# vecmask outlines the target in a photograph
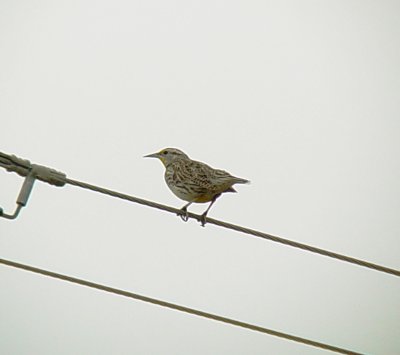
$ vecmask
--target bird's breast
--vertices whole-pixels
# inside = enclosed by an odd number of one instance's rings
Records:
[[[174,194],[179,198],[186,201],[191,202],[203,203],[211,201],[215,194],[213,191],[208,191],[203,187],[200,186],[190,179],[184,179],[178,172],[173,169],[167,169],[165,172],[165,180],[167,185]]]

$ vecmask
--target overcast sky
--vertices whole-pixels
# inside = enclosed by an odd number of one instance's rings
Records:
[[[163,1],[159,0],[133,1],[35,1],[1,0],[0,5],[0,93],[1,151],[61,170],[69,177],[180,208],[185,203],[170,193],[164,181],[162,163],[141,157],[167,147],[178,147],[193,158],[252,181],[251,185],[237,186],[238,194],[226,194],[213,206],[209,216],[394,268],[400,269],[400,39],[400,2],[387,0],[289,1]],[[15,221],[0,219],[0,257],[119,288],[364,353],[385,355],[400,353],[400,280],[396,277],[212,226],[201,227],[196,221],[183,222],[174,215],[70,186],[59,188],[37,182],[28,205]],[[316,355],[328,352],[269,336],[56,280],[0,265],[0,354],[178,354],[251,354]],[[7,213],[13,211],[23,178],[0,169],[0,204]],[[207,205],[195,205],[190,210],[201,213]]]

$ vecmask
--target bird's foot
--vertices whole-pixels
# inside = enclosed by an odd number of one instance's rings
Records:
[[[206,217],[207,213],[203,213],[200,217],[200,221],[199,219],[200,222],[202,227],[205,227],[206,221]]]
[[[184,207],[179,211],[182,211],[176,214],[185,222],[187,222],[189,218],[188,212],[186,207]]]

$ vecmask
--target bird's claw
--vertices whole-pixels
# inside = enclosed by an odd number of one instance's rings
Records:
[[[187,210],[188,209],[184,207],[176,214],[185,222],[187,222],[189,219],[189,215]],[[202,227],[205,227],[206,221],[207,211],[200,216],[199,221]]]
[[[177,214],[184,222],[187,222],[189,218],[188,212],[186,208],[182,208],[181,210],[182,211]]]
[[[202,227],[205,227],[206,221],[206,215],[205,213],[200,216],[200,220],[199,220],[201,224]]]

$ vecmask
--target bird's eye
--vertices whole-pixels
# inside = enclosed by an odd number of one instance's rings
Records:
[[[167,151],[163,151],[163,152],[161,153],[165,155],[169,153]]]

